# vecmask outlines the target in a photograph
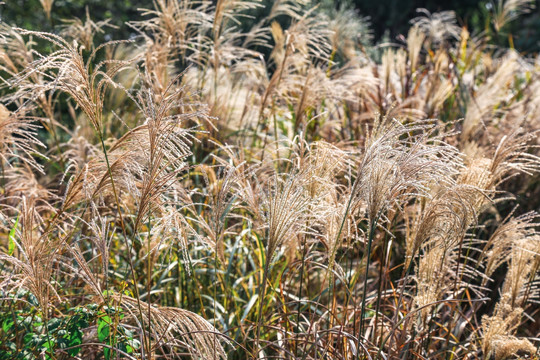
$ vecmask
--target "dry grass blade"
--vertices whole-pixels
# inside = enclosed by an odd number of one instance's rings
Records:
[[[153,336],[156,341],[153,352],[161,348],[168,348],[175,352],[179,349],[185,349],[194,357],[206,360],[226,359],[227,357],[222,345],[223,339],[217,330],[209,323],[200,316],[189,311],[179,308],[153,306],[149,304],[142,303],[142,307],[150,309],[145,320],[153,325],[154,333],[149,335]],[[117,303],[136,318],[135,314],[137,310],[138,305],[136,300],[127,296],[115,295],[114,300]]]

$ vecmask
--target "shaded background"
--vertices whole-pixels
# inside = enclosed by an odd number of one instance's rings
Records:
[[[417,8],[425,8],[432,12],[444,10],[455,10],[460,25],[467,25],[469,29],[476,33],[485,30],[489,27],[487,20],[489,12],[490,1],[466,0],[448,0],[443,2],[439,0],[355,0],[337,1],[319,0],[323,8],[336,8],[343,7],[354,8],[360,16],[366,16],[370,19],[374,42],[385,40],[393,41],[398,34],[406,34],[410,20],[415,17]],[[112,23],[121,27],[115,30],[109,30],[109,35],[115,39],[124,39],[130,37],[130,29],[122,24],[129,20],[142,20],[138,8],[152,8],[152,0],[55,0],[51,20],[47,19],[38,0],[4,0],[5,4],[0,6],[0,18],[9,24],[34,30],[51,30],[53,25],[59,25],[62,19],[67,19],[75,17],[83,18],[85,14],[85,7],[88,6],[91,17],[95,20],[111,19]],[[505,32],[498,37],[499,45],[508,46],[508,35],[511,34],[517,50],[527,53],[540,51],[540,38],[538,30],[540,26],[540,0],[536,0],[536,7],[532,12],[521,17],[509,25]],[[254,13],[255,19],[265,14],[269,6]],[[262,1],[268,4],[272,1]]]

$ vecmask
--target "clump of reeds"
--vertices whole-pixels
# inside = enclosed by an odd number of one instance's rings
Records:
[[[129,41],[98,41],[111,28],[108,19],[69,19],[51,33],[25,30],[1,24],[0,37],[0,323],[0,359],[22,351],[31,358],[65,359],[67,354],[91,358],[209,359],[286,358],[290,359],[507,358],[524,353],[537,357],[540,253],[537,209],[539,158],[538,151],[540,80],[535,74],[540,63],[509,49],[492,49],[492,38],[519,14],[530,10],[531,1],[499,1],[490,16],[495,33],[478,34],[457,25],[454,12],[431,13],[422,9],[396,47],[373,46],[367,20],[346,7],[333,9],[307,1],[206,1],[159,0],[126,25],[137,35]],[[73,347],[64,346],[68,329],[81,338]],[[51,17],[52,1],[42,1],[47,17]],[[32,330],[32,341],[22,333]]]

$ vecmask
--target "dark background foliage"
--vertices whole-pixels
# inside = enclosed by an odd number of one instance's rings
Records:
[[[454,10],[459,23],[465,25],[474,32],[491,31],[488,21],[490,8],[494,5],[492,1],[464,0],[449,0],[445,1],[433,0],[359,0],[329,1],[321,0],[324,6],[338,8],[344,6],[355,9],[360,15],[369,17],[375,41],[394,41],[398,35],[407,33],[410,20],[415,17],[417,8],[425,8],[432,12],[447,10]],[[0,15],[3,21],[9,24],[33,30],[51,30],[53,25],[61,24],[62,19],[79,18],[84,18],[87,6],[91,17],[95,20],[111,19],[111,23],[121,27],[119,29],[109,30],[111,37],[115,39],[128,38],[131,30],[123,24],[129,20],[137,20],[142,18],[138,9],[152,7],[152,0],[55,0],[51,20],[47,19],[41,7],[39,0],[6,0],[4,5],[0,5]],[[531,13],[521,17],[519,22],[512,23],[504,33],[499,34],[498,41],[501,46],[508,46],[509,34],[512,34],[512,40],[518,50],[529,53],[540,50],[540,35],[537,30],[540,26],[540,0],[536,0],[536,7]],[[265,12],[263,7],[253,15],[257,18]],[[267,0],[262,3],[267,4],[271,2]]]

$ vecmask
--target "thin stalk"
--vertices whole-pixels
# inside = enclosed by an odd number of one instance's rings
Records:
[[[216,284],[218,280],[218,254],[217,247],[215,252],[214,250],[214,273],[216,276],[215,278]],[[213,297],[214,295],[213,304],[214,319],[216,318],[217,308],[216,309],[217,299],[217,284],[213,286],[214,290]],[[213,347],[214,355],[216,352],[216,340],[217,338],[214,333],[213,340]]]
[[[256,328],[256,340],[254,352],[253,357],[257,358],[258,351],[260,340],[260,328],[262,320],[262,313],[264,304],[264,300],[266,289],[266,284],[270,267],[270,263],[266,257],[264,259],[265,261],[263,273],[263,278],[258,290],[259,296],[259,307],[257,323]]]
[[[274,108],[275,106],[273,100],[272,105],[273,121],[276,145],[276,154],[278,159],[280,158],[279,153],[279,139],[278,132],[277,119]]]
[[[381,298],[382,289],[383,289],[386,283],[386,272],[387,264],[384,263],[387,255],[387,239],[385,235],[382,260],[380,263],[379,272],[379,282],[377,292],[377,297],[375,313],[375,325],[373,333],[373,339],[376,340],[377,336],[377,331],[379,315],[380,310]]]
[[[52,346],[51,340],[50,333],[48,325],[49,318],[47,309],[45,309],[44,316],[44,320],[45,328],[46,332],[47,342],[49,346],[47,350],[47,351],[49,354],[50,359],[54,359],[53,350],[51,344]]]
[[[151,328],[151,283],[152,279],[151,266],[151,229],[150,212],[149,210],[147,226],[148,227],[147,238],[148,253],[147,258],[147,290],[148,296],[147,294],[148,314],[148,328],[149,340],[150,338]],[[152,360],[152,353],[149,346],[148,351],[149,360]],[[149,341],[150,346],[150,340]]]
[[[371,221],[370,226],[367,248],[365,253],[366,263],[364,278],[363,291],[362,299],[360,317],[361,315],[360,322],[360,327],[357,340],[359,344],[360,343],[364,328],[365,306],[366,304],[367,286],[369,269],[371,257],[371,252],[372,244],[374,237],[375,231],[379,216],[377,216]],[[359,355],[359,352],[357,352],[357,359]]]
[[[396,307],[394,314],[393,322],[395,323],[397,320],[399,313],[401,305],[405,290],[405,286],[407,282],[407,279],[409,276],[413,266],[413,260],[415,256],[414,252],[411,256],[411,259],[407,268],[404,272],[403,276],[400,278],[404,279]]]
[[[305,264],[306,250],[306,246],[305,235],[303,235],[302,238],[302,259],[300,273],[299,296],[298,294],[299,303],[298,301],[297,320],[297,324],[298,336],[300,333],[300,328],[299,324],[300,324],[301,303],[302,295],[303,283],[303,279]],[[299,356],[297,355],[298,349],[298,338],[295,342],[295,356]]]
[[[420,307],[410,312],[402,318],[399,322],[395,323],[386,336],[379,347],[377,354],[375,358],[377,359],[382,358],[382,351],[386,343],[403,322],[409,319],[412,315],[421,310],[427,307],[442,303],[459,303],[465,301],[458,299],[448,299],[446,300],[439,300],[429,304]],[[489,298],[481,298],[479,299],[472,299],[469,301],[476,302],[483,302],[491,299]]]
[[[257,132],[259,128],[263,123],[264,115],[264,108],[268,99],[271,94],[271,91],[276,88],[279,84],[283,75],[283,71],[285,66],[286,61],[288,57],[290,49],[290,44],[287,44],[285,53],[282,62],[281,62],[275,85],[272,84],[272,78],[269,85],[273,86],[267,88],[264,93],[259,111],[259,115],[257,123],[253,134],[251,147],[254,147],[256,142],[257,136]],[[265,141],[266,143],[266,136]]]
[[[106,147],[104,143],[103,134],[98,130],[97,132],[102,146],[109,176],[111,180],[111,184],[115,200],[118,210],[120,223],[123,233],[124,240],[128,249],[129,254],[128,255],[129,264],[133,282],[137,303],[138,310],[141,317],[141,324],[144,323],[142,307],[141,308],[140,297],[139,292],[137,286],[137,280],[133,263],[131,256],[132,252],[132,248],[127,238],[127,234],[121,211],[120,203],[116,189],[114,179],[112,173],[110,164],[107,153]],[[143,338],[143,343],[146,343],[146,337],[143,330],[142,334]],[[150,351],[151,344],[148,338],[148,351]]]
[[[6,192],[5,185],[6,185],[5,180],[5,171],[4,164],[3,160],[0,160],[0,170],[2,179],[1,181],[2,191],[3,189],[2,195],[5,195],[5,190]]]

